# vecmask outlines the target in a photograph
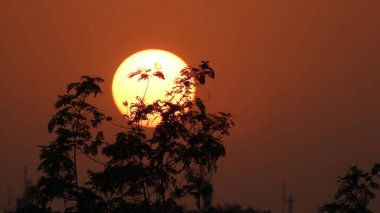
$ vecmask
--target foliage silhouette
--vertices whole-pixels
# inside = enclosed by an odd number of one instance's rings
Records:
[[[375,164],[370,172],[366,172],[360,169],[356,166],[351,167],[343,177],[338,177],[339,188],[335,195],[335,202],[323,205],[320,209],[320,212],[337,213],[372,213],[372,211],[368,209],[369,202],[375,198],[375,193],[372,191],[379,188],[379,183],[375,181],[375,178],[378,178],[380,174],[380,164]]]
[[[44,145],[40,146],[41,150],[40,158],[41,162],[38,169],[46,174],[40,178],[37,186],[39,190],[37,194],[39,205],[45,207],[50,200],[57,199],[63,199],[65,206],[66,212],[76,212],[80,207],[81,201],[83,196],[82,193],[86,193],[86,189],[79,185],[78,180],[78,168],[77,156],[82,153],[95,156],[98,152],[98,148],[103,142],[103,132],[99,131],[94,138],[91,130],[98,127],[105,118],[104,114],[98,111],[96,107],[88,103],[87,99],[92,96],[94,97],[103,92],[98,84],[104,81],[100,78],[94,78],[87,76],[81,76],[81,82],[72,83],[67,86],[66,94],[58,96],[58,101],[54,104],[57,111],[52,117],[48,125],[48,132],[57,134],[57,138],[48,145]]]
[[[224,204],[223,206],[219,205],[215,207],[212,207],[206,210],[201,211],[203,213],[270,213],[270,211],[269,210],[259,211],[261,210],[256,210],[249,206],[248,208],[244,208],[237,204]],[[198,211],[188,211],[188,213],[195,213],[200,212]]]
[[[216,161],[226,154],[221,140],[222,136],[229,134],[228,130],[233,124],[230,113],[220,113],[214,114],[206,112],[206,107],[201,99],[197,98],[194,105],[192,98],[193,90],[197,84],[204,84],[206,75],[214,77],[213,70],[204,62],[197,68],[187,67],[181,71],[181,77],[177,79],[171,91],[167,92],[166,100],[158,100],[150,104],[144,102],[146,91],[142,97],[136,97],[137,102],[130,104],[126,102],[124,104],[130,113],[125,115],[128,120],[128,131],[119,133],[116,142],[104,148],[103,152],[109,159],[108,163],[110,167],[100,172],[91,172],[91,181],[95,190],[101,192],[111,202],[108,206],[114,206],[116,202],[128,200],[145,205],[153,204],[167,210],[175,206],[177,200],[186,196],[193,196],[196,200],[197,207],[201,208],[201,200],[203,200],[203,208],[211,205],[212,186],[210,182],[211,175],[217,170]],[[130,78],[137,76],[139,80],[147,80],[147,89],[152,78],[164,79],[163,74],[158,71],[151,73],[151,70],[139,70],[130,74]],[[161,119],[154,130],[153,134],[149,137],[144,133],[143,122],[148,121],[150,117],[157,117]],[[115,177],[121,174],[122,177]]]
[[[214,70],[209,66],[207,61],[203,61],[199,67],[186,67],[180,73],[180,77],[175,80],[172,90],[167,92],[166,97],[162,100],[157,100],[152,103],[145,103],[145,97],[150,81],[166,79],[160,70],[141,69],[129,74],[129,78],[137,77],[139,81],[146,81],[146,89],[142,97],[136,97],[136,103],[123,102],[128,112],[125,116],[127,123],[126,130],[117,133],[114,143],[104,143],[103,132],[96,130],[104,120],[112,121],[86,100],[90,97],[95,97],[103,92],[99,85],[104,80],[97,77],[82,76],[81,82],[72,83],[68,85],[66,94],[59,96],[55,106],[57,111],[50,121],[48,127],[49,132],[57,133],[57,139],[46,145],[41,146],[41,163],[38,169],[45,173],[38,182],[37,199],[40,207],[46,209],[49,202],[55,199],[62,199],[65,204],[65,212],[181,212],[185,210],[176,203],[181,199],[189,196],[194,198],[197,207],[204,210],[211,209],[213,188],[210,179],[217,169],[217,161],[226,154],[223,142],[223,137],[229,134],[229,130],[234,124],[231,119],[231,114],[222,112],[216,113],[209,113],[203,100],[198,97],[193,100],[195,87],[206,84],[206,77],[215,78]],[[80,186],[78,182],[77,159],[78,154],[83,154],[103,166],[103,170],[95,171],[88,171],[88,180],[84,186]],[[160,119],[152,134],[147,134],[143,124],[153,119]],[[107,163],[102,163],[96,159],[100,154],[106,157]]]

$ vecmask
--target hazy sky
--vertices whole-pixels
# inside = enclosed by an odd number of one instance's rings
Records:
[[[13,186],[13,197],[20,195],[24,165],[30,169],[32,178],[36,180],[39,174],[35,170],[39,162],[37,145],[46,143],[55,136],[47,134],[47,123],[50,115],[54,113],[53,105],[57,95],[63,93],[68,82],[77,81],[82,74],[102,76],[106,81],[104,87],[105,94],[99,99],[98,106],[106,113],[116,118],[120,116],[113,102],[111,94],[111,81],[116,68],[128,56],[139,50],[155,48],[171,51],[192,65],[197,65],[202,60],[209,60],[216,71],[216,80],[208,85],[208,90],[214,95],[207,103],[212,111],[224,111],[233,113],[236,126],[226,141],[227,156],[220,162],[217,174],[213,179],[215,188],[214,203],[237,203],[263,209],[271,209],[273,213],[281,213],[281,182],[286,181],[288,192],[295,196],[295,212],[316,212],[317,207],[332,200],[337,187],[336,176],[343,175],[349,166],[357,164],[366,169],[380,159],[380,2],[376,0],[338,1],[319,0],[297,1],[246,0],[202,1],[49,1],[26,1],[0,0],[0,116],[0,208],[5,206],[7,186]],[[373,205],[374,212],[380,212],[380,203],[377,197],[377,205]]]

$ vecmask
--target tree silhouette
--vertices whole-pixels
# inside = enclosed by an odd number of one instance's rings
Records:
[[[207,113],[205,105],[199,97],[192,101],[193,89],[198,85],[204,85],[206,76],[214,78],[214,70],[208,66],[207,62],[203,62],[198,68],[187,67],[181,71],[181,76],[176,81],[171,91],[167,92],[165,100],[157,100],[150,104],[144,102],[146,91],[142,97],[137,97],[135,103],[124,103],[130,113],[125,115],[128,121],[127,126],[128,131],[119,133],[115,143],[109,145],[103,149],[103,154],[109,157],[108,166],[104,171],[90,173],[94,190],[104,193],[112,209],[116,202],[120,205],[128,200],[139,205],[153,205],[166,211],[175,206],[178,199],[188,196],[194,196],[198,208],[202,208],[201,201],[203,199],[203,207],[211,206],[212,188],[210,180],[217,167],[216,163],[219,158],[226,154],[222,142],[222,137],[229,134],[228,130],[234,123],[230,120],[231,114],[227,113]],[[150,70],[139,70],[130,74],[130,78],[137,76],[139,80],[147,80],[147,89],[152,78],[165,79],[161,71],[154,72]],[[143,123],[158,116],[161,120],[155,128],[153,134],[148,137],[144,132]],[[122,173],[122,177],[114,177]]]
[[[372,213],[372,211],[368,209],[369,202],[375,198],[375,194],[372,190],[378,189],[379,185],[374,179],[379,176],[380,172],[380,164],[375,164],[370,172],[366,172],[360,169],[356,166],[351,167],[343,177],[338,177],[339,188],[335,195],[335,202],[328,204],[323,205],[320,209],[321,212],[336,213],[358,213],[356,212],[365,213]]]
[[[103,92],[98,84],[104,81],[100,78],[94,78],[87,76],[81,76],[81,82],[72,83],[67,86],[66,94],[58,96],[58,101],[54,104],[57,111],[52,117],[48,125],[48,132],[57,134],[57,138],[48,145],[40,146],[41,150],[40,158],[41,162],[38,169],[46,174],[39,179],[37,196],[40,205],[45,207],[48,202],[54,199],[63,199],[65,206],[66,212],[76,212],[82,202],[81,194],[87,191],[78,184],[78,164],[77,157],[81,152],[89,156],[97,154],[99,145],[103,144],[103,132],[98,132],[94,138],[91,130],[98,127],[105,118],[104,114],[98,111],[96,107],[88,103],[87,99],[92,96],[94,97]]]
[[[118,132],[114,143],[104,143],[103,132],[98,131],[94,137],[93,132],[105,119],[111,121],[111,118],[107,118],[94,106],[86,102],[89,97],[94,97],[103,92],[98,84],[104,81],[100,78],[85,76],[78,82],[69,84],[65,95],[58,96],[58,100],[55,105],[57,111],[48,124],[48,130],[57,134],[57,138],[48,145],[41,146],[41,163],[39,168],[44,174],[38,182],[37,198],[40,207],[46,209],[48,202],[57,199],[63,199],[66,212],[182,212],[183,208],[177,205],[178,200],[187,196],[194,197],[198,209],[210,209],[211,205],[213,189],[211,182],[212,175],[216,172],[218,160],[225,155],[223,137],[229,134],[229,130],[234,124],[231,119],[231,114],[222,112],[216,113],[208,113],[204,101],[197,96],[193,101],[194,89],[205,84],[207,77],[215,78],[214,70],[209,66],[207,61],[203,61],[198,67],[186,67],[180,73],[180,77],[175,80],[173,88],[168,92],[163,100],[157,100],[152,103],[146,103],[145,98],[150,82],[154,78],[161,80],[166,78],[160,70],[141,69],[129,74],[129,78],[138,77],[138,81],[146,81],[146,89],[142,97],[137,97],[134,103],[123,102],[127,109],[125,130]],[[88,180],[85,186],[81,186],[78,182],[78,163],[77,158],[78,154],[83,154],[104,167],[98,171],[88,171]],[[160,119],[152,134],[147,134],[142,123],[151,122],[155,119]],[[96,160],[101,145],[101,152],[107,159],[106,164]]]

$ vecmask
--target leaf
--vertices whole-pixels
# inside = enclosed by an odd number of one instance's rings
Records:
[[[202,64],[198,66],[200,67],[202,72],[201,73],[205,74],[203,75],[207,75],[211,78],[214,79],[215,77],[215,73],[213,69],[208,65],[209,61],[202,61],[201,60]]]
[[[70,104],[70,103],[74,98],[74,96],[72,95],[59,95],[58,98],[58,100],[55,104],[55,108],[58,109],[63,106],[65,106],[69,104]]]
[[[138,69],[140,70],[138,70],[134,72],[132,72],[128,74],[128,78],[133,78],[133,77],[142,73],[142,70]]]
[[[213,69],[211,68],[209,68],[208,75],[210,78],[214,79],[215,78],[215,74]]]
[[[203,102],[200,98],[196,98],[196,106],[198,107],[202,114],[205,114],[205,106]]]
[[[164,74],[160,71],[157,71],[153,73],[153,75],[163,80],[165,80],[165,78]]]
[[[144,73],[142,74],[141,74],[139,79],[138,80],[138,81],[143,80],[147,80],[149,77],[149,75]]]
[[[191,85],[190,81],[185,81],[182,83],[186,86],[184,87],[189,87]]]
[[[205,84],[205,75],[203,73],[199,73],[199,75],[198,73],[196,77],[198,81],[198,82],[203,85]]]

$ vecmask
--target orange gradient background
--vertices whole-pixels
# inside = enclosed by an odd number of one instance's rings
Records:
[[[258,209],[271,209],[273,213],[282,212],[282,182],[286,182],[286,193],[295,199],[294,212],[316,212],[320,205],[333,201],[337,188],[336,177],[344,174],[350,166],[357,165],[364,169],[379,161],[380,139],[380,38],[379,21],[380,1],[329,1],[325,0],[265,1],[242,0],[230,1],[106,1],[94,0],[72,1],[50,1],[46,0],[26,1],[1,0],[0,5],[0,90],[1,94],[0,107],[0,210],[7,205],[7,187],[12,187],[13,202],[22,192],[23,166],[29,167],[29,176],[35,181],[41,175],[36,169],[39,162],[39,145],[46,144],[56,137],[47,133],[47,123],[54,112],[53,104],[59,94],[63,94],[68,83],[78,81],[80,76],[86,74],[105,78],[104,94],[92,102],[102,111],[113,118],[115,123],[123,124],[124,120],[114,102],[112,95],[112,82],[115,71],[126,57],[144,49],[163,49],[182,57],[188,65],[197,66],[201,60],[209,60],[216,73],[215,81],[208,80],[205,87],[213,96],[205,102],[210,112],[226,111],[234,114],[235,127],[225,141],[227,156],[220,161],[216,175],[212,179],[214,186],[213,204],[236,203]],[[114,142],[116,132],[123,130],[107,123],[104,127],[108,143]],[[375,212],[380,212],[380,193],[370,208]],[[84,159],[80,166],[84,178],[91,165]]]

